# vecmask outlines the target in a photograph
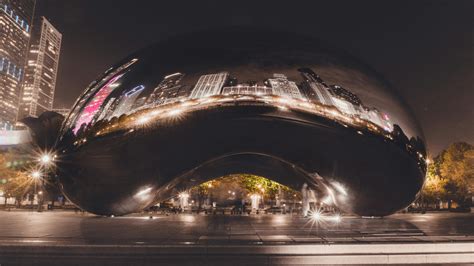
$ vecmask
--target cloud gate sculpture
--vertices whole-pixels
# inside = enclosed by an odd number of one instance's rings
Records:
[[[325,202],[348,212],[366,216],[385,216],[407,206],[415,199],[423,184],[426,170],[426,153],[422,133],[415,120],[402,100],[379,74],[343,52],[327,47],[320,42],[303,36],[269,31],[225,30],[196,33],[173,38],[136,52],[109,69],[83,92],[64,121],[54,146],[58,158],[56,175],[63,191],[70,201],[90,212],[105,215],[121,215],[137,211],[203,182],[228,174],[245,173],[263,176],[298,190],[305,185],[312,187]]]

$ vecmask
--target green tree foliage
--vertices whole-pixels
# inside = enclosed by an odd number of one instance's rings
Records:
[[[437,166],[433,163],[428,166],[427,174],[425,183],[422,192],[422,204],[427,205],[425,204],[435,203],[439,202],[445,195],[445,188],[446,180],[441,178],[437,171]]]
[[[274,198],[276,194],[283,193],[289,193],[293,194],[295,191],[288,187],[263,177],[249,174],[235,174],[222,177],[206,182],[195,188],[198,191],[205,194],[209,193],[210,189],[214,188],[220,185],[225,182],[229,182],[233,183],[238,184],[250,194],[260,194],[266,197]]]
[[[473,192],[468,190],[471,185],[471,188],[474,177],[474,147],[468,143],[462,142],[452,144],[440,154],[438,159],[439,175],[447,181],[444,186],[445,190],[444,199],[448,201],[448,202],[455,201],[459,204],[467,204],[468,196]]]
[[[452,144],[438,155],[428,167],[427,178],[421,196],[422,203],[428,204],[437,202],[441,200],[448,202],[449,209],[452,201],[456,202],[461,205],[468,205],[470,197],[474,191],[474,147],[468,143],[462,142],[458,142]]]
[[[11,163],[14,159],[8,154],[2,153],[4,154],[0,154],[0,189],[6,197],[5,198],[5,202],[7,197],[13,197],[19,202],[22,200],[33,184],[32,180],[26,172],[13,168]]]

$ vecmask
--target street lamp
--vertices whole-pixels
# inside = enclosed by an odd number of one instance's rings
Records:
[[[31,176],[35,181],[40,179],[42,177],[42,173],[38,170],[33,170],[35,171],[32,171],[30,175],[31,175]]]
[[[40,170],[33,170],[30,174],[31,177],[34,183],[34,192],[33,197],[37,194],[37,182],[41,179],[43,174],[42,173]],[[33,208],[33,199],[31,201],[31,205]],[[39,203],[38,205],[38,211],[39,209]],[[40,196],[42,193],[42,191],[39,192],[41,192]]]
[[[40,155],[38,159],[38,160],[41,165],[46,167],[51,166],[54,162],[54,158],[55,160],[56,155],[53,154],[48,152],[46,152],[41,154]]]

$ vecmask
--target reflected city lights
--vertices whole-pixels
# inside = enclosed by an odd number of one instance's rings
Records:
[[[327,196],[323,198],[322,202],[327,205],[331,205],[333,202],[332,198],[330,197],[332,196],[327,195]]]
[[[347,196],[347,192],[346,189],[343,185],[338,182],[332,182],[331,184],[335,187],[337,191],[341,193],[345,196]]]
[[[183,109],[173,109],[175,110],[168,111],[167,114],[169,116],[178,116],[183,113]]]
[[[140,117],[137,121],[138,126],[139,125],[143,125],[149,122],[151,118],[148,116],[144,116]]]
[[[401,100],[379,76],[355,64],[345,64],[345,58],[326,50],[316,51],[315,58],[309,50],[289,58],[285,50],[266,53],[250,50],[242,50],[242,57],[227,57],[222,51],[231,52],[232,43],[221,43],[226,49],[194,49],[174,51],[164,61],[163,53],[168,53],[166,44],[138,52],[133,56],[141,59],[126,60],[110,69],[84,91],[63,123],[57,142],[64,163],[57,162],[57,176],[67,197],[86,210],[118,215],[135,211],[155,201],[171,197],[179,198],[182,208],[193,202],[188,192],[179,190],[190,189],[189,184],[203,181],[204,177],[241,167],[270,176],[296,187],[304,180],[317,188],[319,194],[312,203],[330,209],[338,208],[349,212],[391,214],[414,198],[426,170],[427,157],[422,134]],[[131,199],[126,207],[109,203],[114,199],[96,194],[114,195],[115,173],[120,170],[124,174],[120,183],[131,186],[115,191],[119,200]],[[260,186],[254,191],[262,196],[252,195],[253,205],[265,198],[272,189]],[[44,155],[38,159],[43,166],[52,163],[55,159]],[[323,219],[321,211],[311,213],[313,221]],[[389,199],[389,204],[381,207],[372,202]],[[103,187],[87,190],[97,180]],[[227,197],[240,196],[240,191],[230,191]],[[385,184],[373,179],[384,175]],[[317,171],[322,175],[320,180],[312,175]],[[398,195],[389,194],[393,190],[399,190]],[[104,158],[91,164],[93,158]],[[208,57],[211,64],[202,64]],[[375,189],[381,193],[369,194]]]

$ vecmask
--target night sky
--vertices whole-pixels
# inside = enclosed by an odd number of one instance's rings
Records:
[[[55,107],[69,107],[89,83],[113,64],[135,50],[172,36],[194,31],[229,26],[246,26],[295,32],[308,35],[322,40],[346,51],[365,62],[384,75],[408,102],[424,130],[430,153],[435,155],[453,141],[466,141],[474,144],[474,107],[473,66],[474,1],[267,1],[155,1],[137,0],[133,1],[109,0],[38,0],[36,15],[47,17],[63,34],[63,40],[56,92]]]

